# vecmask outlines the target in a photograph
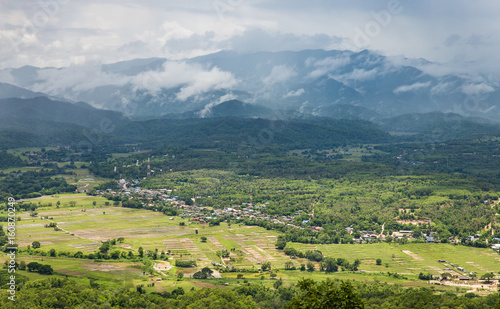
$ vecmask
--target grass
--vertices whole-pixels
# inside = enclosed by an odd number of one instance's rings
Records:
[[[291,243],[287,244],[299,250],[321,250],[325,256],[348,259],[352,263],[356,258],[361,260],[360,272],[342,272],[327,274],[317,271],[283,271],[285,262],[292,261],[296,267],[306,263],[305,259],[292,260],[281,251],[273,248],[278,232],[258,227],[251,227],[234,224],[229,226],[225,223],[212,227],[192,222],[185,218],[167,216],[150,210],[105,206],[106,199],[78,194],[63,194],[31,201],[40,204],[37,218],[31,218],[29,212],[20,214],[23,220],[17,222],[16,241],[24,248],[36,240],[40,241],[44,250],[94,252],[102,240],[125,237],[124,247],[117,249],[137,251],[141,247],[152,252],[157,247],[160,252],[170,250],[175,254],[171,259],[196,260],[199,267],[211,266],[211,261],[221,262],[215,251],[236,249],[234,267],[260,269],[259,261],[271,260],[272,268],[279,271],[277,278],[283,278],[286,284],[292,284],[303,278],[312,278],[318,280],[331,277],[345,279],[398,283],[408,287],[428,286],[426,282],[417,279],[420,272],[438,275],[449,268],[463,267],[469,271],[476,271],[479,276],[490,271],[498,273],[500,256],[490,249],[483,249],[445,244],[407,244],[403,245],[382,243],[345,245],[332,244],[318,245]],[[57,276],[70,276],[82,281],[92,277],[105,286],[133,288],[137,284],[149,284],[149,276],[143,276],[141,271],[133,266],[141,266],[142,263],[104,261],[97,263],[91,260],[56,257],[26,256],[20,253],[19,260],[34,261],[52,265]],[[188,289],[201,287],[203,282],[186,277],[183,281],[176,281],[174,273],[180,269],[173,267],[161,281],[155,282],[155,286],[147,289],[153,291],[172,290],[179,286]],[[226,281],[232,287],[243,284],[243,279],[236,279],[237,273],[222,273],[223,279],[207,280],[206,285],[215,284],[221,288]],[[275,280],[269,278],[269,273],[245,273],[244,277],[251,283],[260,283],[271,287]],[[51,217],[63,231],[43,227],[48,221],[39,217]],[[388,272],[402,274],[407,279],[400,279],[389,276]],[[33,273],[26,273],[31,279],[38,279],[46,277]],[[456,266],[437,262],[444,259]],[[202,235],[210,239],[205,243],[201,242]],[[376,265],[375,260],[382,259],[382,265]],[[179,222],[185,222],[186,226],[180,226]],[[70,201],[76,202],[75,206],[70,205]],[[57,201],[61,202],[60,207],[56,206]],[[451,287],[439,287],[439,289],[448,289]],[[265,280],[259,279],[264,274]]]

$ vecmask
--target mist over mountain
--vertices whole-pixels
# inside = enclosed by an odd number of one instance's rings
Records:
[[[204,117],[212,115],[235,115],[232,111],[212,110],[221,103],[232,100],[263,106],[270,109],[294,111],[300,113],[338,118],[380,119],[409,113],[452,112],[460,115],[496,119],[499,115],[500,89],[495,82],[481,76],[451,75],[439,75],[428,73],[427,67],[432,63],[421,59],[395,59],[366,50],[359,52],[332,50],[304,50],[302,51],[239,53],[228,51],[177,61],[160,58],[138,59],[103,65],[74,66],[65,68],[44,68],[26,67],[0,70],[3,80],[13,86],[4,93],[12,92],[15,86],[24,88],[28,91],[41,93],[71,101],[84,101],[97,108],[119,111],[130,117],[139,119],[156,118],[167,115],[189,113],[179,117]],[[266,117],[267,112],[250,110],[247,104],[248,117]],[[25,97],[35,96],[29,92],[19,94]],[[2,90],[9,86],[2,83]],[[234,108],[228,104],[225,108]]]
[[[19,87],[10,84],[4,83],[0,83],[0,99],[11,98],[19,98],[26,99],[44,96],[48,96],[47,95],[39,92],[35,92]]]

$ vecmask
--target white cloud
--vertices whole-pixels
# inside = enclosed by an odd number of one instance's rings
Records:
[[[428,87],[431,85],[431,82],[427,82],[423,83],[422,82],[418,82],[411,85],[404,85],[397,88],[393,91],[395,94],[399,94],[405,92],[413,91]]]
[[[102,86],[122,86],[130,82],[130,78],[125,76],[114,74],[105,73],[100,70],[100,66],[69,66],[71,67],[60,69],[43,69],[38,72],[38,79],[40,82],[36,83],[31,89],[53,95],[58,95],[66,91],[79,92],[96,88]]]
[[[107,0],[70,1],[46,0],[40,1],[29,0],[25,1],[0,1],[0,68],[28,65],[45,66],[68,66],[72,64],[109,63],[135,58],[162,57],[178,59],[206,54],[223,49],[233,49],[239,51],[278,51],[285,50],[349,48],[348,42],[353,40],[353,29],[364,29],[377,21],[371,13],[387,9],[388,0],[358,1],[313,1],[306,4],[297,0],[277,0],[273,1],[251,0],[240,1],[224,0],[211,1]],[[455,0],[452,5],[446,1],[423,0],[419,1],[401,1],[403,12],[392,16],[389,24],[381,26],[377,34],[371,37],[367,48],[388,55],[402,55],[412,58],[423,58],[444,64],[451,70],[461,69],[470,73],[498,74],[500,41],[499,2],[482,0]],[[24,31],[32,24],[34,15],[45,12],[39,3],[63,3],[34,34]],[[17,52],[12,49],[12,41],[19,43]],[[214,3],[224,3],[223,9],[214,7]]]
[[[316,60],[311,58],[306,60],[306,66],[313,66],[317,68],[311,72],[308,77],[311,78],[317,78],[326,74],[335,72],[337,69],[341,68],[350,62],[350,59],[348,55],[342,55],[338,57],[328,57],[320,60]]]
[[[290,68],[285,65],[279,65],[273,67],[270,74],[266,77],[263,79],[263,83],[267,85],[271,85],[277,83],[284,82],[296,76],[297,76],[297,74],[293,68]]]
[[[431,88],[431,94],[433,95],[437,95],[449,92],[451,89],[452,91],[454,87],[454,83],[450,82],[442,82],[444,83],[440,83],[435,86]]]
[[[221,103],[228,101],[237,99],[237,95],[236,97],[233,93],[229,93],[220,97],[220,98],[213,102],[209,103],[206,105],[204,107],[198,114],[199,114],[200,118],[205,118],[211,111],[213,107],[218,105]]]
[[[82,92],[105,86],[123,86],[130,85],[133,90],[145,90],[154,95],[164,89],[171,89],[178,88],[176,98],[182,101],[205,92],[213,90],[233,88],[238,82],[231,73],[223,71],[216,67],[207,69],[197,64],[190,64],[180,61],[166,61],[159,70],[151,70],[132,76],[103,72],[100,65],[90,65],[72,66],[60,69],[49,68],[39,70],[37,78],[38,82],[32,86],[30,90],[56,95],[76,97]],[[1,71],[0,80],[10,81],[8,71]]]
[[[355,69],[352,71],[348,73],[341,75],[331,75],[330,77],[334,79],[345,83],[350,84],[351,81],[358,81],[369,80],[374,78],[379,74],[380,74],[377,68],[375,68],[370,70],[360,69]]]
[[[492,87],[484,83],[480,83],[482,84],[471,84],[465,85],[461,87],[462,92],[470,96],[480,96],[494,91],[495,89]]]
[[[299,89],[295,91],[290,91],[283,96],[283,98],[293,97],[297,97],[302,95],[306,91],[302,88]]]
[[[177,87],[182,87],[177,94],[177,98],[183,101],[195,95],[211,90],[221,89],[234,87],[238,82],[231,73],[222,71],[216,67],[209,70],[204,69],[202,66],[194,64],[187,64],[186,62],[168,61],[164,64],[162,71],[150,71],[139,74],[133,78],[133,83],[136,89],[145,89],[153,94],[164,88],[169,89]]]

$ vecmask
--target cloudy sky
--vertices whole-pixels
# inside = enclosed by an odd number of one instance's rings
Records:
[[[500,2],[481,0],[348,0],[312,0],[308,1],[288,0],[138,0],[33,0],[18,1],[0,0],[0,68],[17,67],[26,65],[63,67],[72,65],[109,63],[136,58],[157,57],[179,59],[212,53],[226,48],[243,52],[264,50],[268,51],[314,49],[341,49],[360,50],[368,48],[389,56],[421,58],[444,64],[450,69],[488,74],[497,72],[500,61]]]

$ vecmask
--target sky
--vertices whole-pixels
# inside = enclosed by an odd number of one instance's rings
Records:
[[[241,52],[322,49],[374,50],[386,56],[416,58],[421,58],[442,64],[438,69],[472,73],[497,74],[500,61],[500,1],[472,0],[311,0],[307,1],[289,0],[118,0],[0,0],[0,68],[13,68],[29,65],[41,67],[60,67],[108,63],[137,58],[162,57],[173,59],[183,59],[225,50],[233,50]]]

